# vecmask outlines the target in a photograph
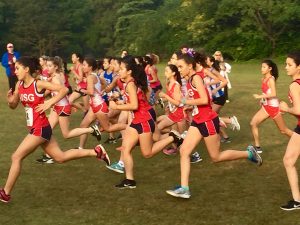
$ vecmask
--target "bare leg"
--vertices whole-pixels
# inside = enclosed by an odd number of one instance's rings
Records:
[[[284,167],[285,167],[290,186],[292,194],[294,200],[299,201],[300,201],[300,193],[299,188],[298,175],[297,170],[295,166],[297,160],[300,154],[300,135],[296,133],[293,133],[292,137],[291,137],[289,142],[283,159]]]
[[[261,108],[253,117],[250,123],[253,137],[254,138],[255,146],[260,147],[259,136],[259,132],[258,127],[260,123],[261,123],[269,117],[267,113],[265,112],[263,108]]]

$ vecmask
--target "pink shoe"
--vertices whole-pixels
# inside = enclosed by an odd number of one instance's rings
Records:
[[[177,154],[177,152],[178,150],[174,148],[170,147],[172,148],[164,149],[163,152],[164,154],[169,155],[173,155]]]
[[[11,196],[6,194],[4,190],[5,189],[0,189],[0,201],[5,202],[3,203],[7,203],[11,200]]]
[[[110,165],[110,160],[108,155],[104,147],[100,144],[98,145],[94,148],[94,152],[95,151],[97,155],[96,157],[97,159],[105,161],[106,164],[109,165]]]

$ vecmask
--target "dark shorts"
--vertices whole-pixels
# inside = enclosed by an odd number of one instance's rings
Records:
[[[156,113],[154,109],[155,108],[152,108],[148,110],[151,116],[154,121],[155,123],[157,118],[156,117]]]
[[[298,124],[294,130],[294,132],[300,135],[300,126]]]
[[[154,133],[155,129],[155,123],[153,119],[152,119],[148,120],[148,121],[136,124],[131,123],[130,126],[131,127],[137,130],[138,134],[147,133],[152,132],[150,133]]]
[[[215,98],[213,98],[213,103],[217,105],[221,105],[221,106],[225,105],[226,101],[226,99],[225,95],[222,95],[222,96]]]
[[[77,89],[74,91],[78,93],[82,96],[86,96],[88,94],[86,94],[81,91],[82,89],[77,90]],[[84,88],[84,90],[85,90],[85,89]]]
[[[199,131],[203,137],[209,137],[207,136],[218,134],[220,130],[220,124],[219,117],[215,117],[214,119],[201,123],[197,123],[194,121],[192,121],[191,126],[197,127]]]
[[[35,136],[41,137],[46,140],[49,141],[50,141],[52,134],[52,129],[50,125],[49,125],[45,127],[36,128],[32,128],[29,133]]]
[[[155,93],[160,90],[162,90],[162,87],[163,86],[159,85],[153,88],[152,89],[154,93]]]

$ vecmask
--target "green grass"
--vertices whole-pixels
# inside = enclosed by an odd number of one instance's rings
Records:
[[[175,224],[242,225],[255,224],[260,225],[289,224],[287,225],[299,224],[299,212],[284,212],[278,207],[291,198],[289,187],[282,162],[282,158],[287,144],[288,139],[280,134],[272,120],[267,120],[261,127],[261,141],[263,149],[264,165],[259,168],[245,160],[215,164],[211,163],[203,143],[197,148],[203,156],[203,162],[192,165],[190,185],[192,198],[188,200],[177,199],[166,195],[165,190],[171,188],[180,181],[179,157],[160,154],[151,159],[143,159],[138,148],[134,149],[135,175],[138,187],[134,190],[117,190],[113,186],[123,179],[123,175],[119,175],[106,169],[104,163],[90,158],[72,161],[65,164],[43,165],[35,163],[35,159],[41,156],[41,149],[37,150],[24,160],[22,173],[12,194],[13,198],[11,204],[0,204],[0,224],[39,224],[47,225],[60,224],[64,225],[85,224],[109,224],[116,225],[121,224],[140,225]],[[252,93],[260,93],[260,63],[241,63],[233,65],[231,79],[233,87],[230,91],[230,103],[225,106],[221,114],[225,116],[234,114],[239,118],[241,125],[241,132],[228,132],[233,141],[229,144],[222,144],[222,149],[238,149],[243,150],[247,145],[252,143],[252,139],[249,126],[250,119],[259,108],[258,102],[252,97]],[[0,79],[0,119],[1,123],[0,134],[0,186],[4,185],[10,165],[10,156],[27,133],[25,125],[24,110],[19,106],[14,112],[8,108],[6,103],[7,81],[2,69]],[[281,75],[277,84],[278,94],[280,98],[287,101],[288,85],[290,81],[281,68]],[[55,129],[54,134],[63,150],[78,146],[78,139],[64,140],[59,129]],[[120,153],[113,149],[121,143],[106,146],[113,161],[118,159]],[[73,127],[79,126],[82,114],[77,113],[71,116]],[[290,129],[296,125],[296,119],[286,114],[285,119]],[[89,138],[87,145],[92,148],[96,143],[95,138]],[[160,64],[161,78],[164,66]]]

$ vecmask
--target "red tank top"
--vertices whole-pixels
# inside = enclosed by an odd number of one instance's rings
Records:
[[[133,119],[131,123],[136,124],[148,121],[149,120],[152,118],[148,110],[151,108],[143,91],[139,88],[137,88],[138,107],[138,109],[133,111],[132,110],[132,115]],[[130,82],[134,82],[134,80],[130,80],[126,85],[124,89],[125,89],[126,102],[130,103],[130,99],[128,94],[126,91],[127,86]]]
[[[147,76],[148,81],[154,80],[153,79],[153,77],[149,70],[151,66],[146,66],[145,71],[145,72]],[[150,87],[153,88],[157,87],[157,86],[161,85],[160,81],[158,80],[157,81],[152,83],[148,82],[150,83]],[[157,68],[153,66],[152,67],[153,71],[157,74]],[[158,79],[158,77],[156,78]]]
[[[87,89],[87,84],[84,73],[83,76],[82,81],[78,81],[77,84],[79,89]],[[77,64],[75,67],[75,72],[78,76],[79,74],[79,69],[81,66],[81,64]]]
[[[35,108],[40,104],[44,103],[44,95],[43,93],[39,93],[36,86],[37,81],[35,79],[30,85],[29,87],[25,88],[23,82],[24,81],[20,82],[19,89],[19,94],[21,102],[23,105],[25,109],[27,123],[27,127],[30,129],[36,129],[50,125],[47,118],[45,112],[41,113],[35,111]]]
[[[291,103],[293,103],[293,99],[291,94],[289,90],[288,97]],[[296,116],[298,120],[297,125],[300,126],[300,116]],[[300,79],[297,79],[295,80],[291,83],[295,82],[299,84],[300,86]]]
[[[193,120],[197,123],[201,123],[214,119],[214,118],[219,115],[214,111],[212,109],[211,105],[211,101],[207,88],[205,88],[205,90],[208,100],[208,104],[206,105],[197,105],[193,106],[193,113],[192,111]],[[187,87],[189,99],[196,99],[201,98],[201,97],[197,90],[192,84],[193,77],[196,75],[192,75],[194,76],[191,76],[188,82]]]
[[[166,94],[170,97],[174,99],[174,91],[176,84],[181,85],[177,82],[174,82],[174,83],[170,89],[169,89],[167,85],[167,92]],[[175,105],[169,102],[169,109],[171,113],[176,111],[177,109],[181,111],[182,110],[183,112],[183,107],[178,107]]]

